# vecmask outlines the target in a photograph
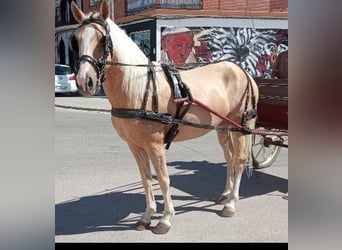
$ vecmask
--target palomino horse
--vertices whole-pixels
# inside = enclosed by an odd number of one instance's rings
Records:
[[[156,203],[153,192],[152,183],[151,162],[156,173],[164,201],[164,214],[156,226],[150,228],[154,233],[161,234],[167,233],[171,227],[170,219],[175,213],[170,191],[170,180],[168,175],[164,145],[168,138],[176,142],[192,139],[205,135],[213,128],[217,128],[218,140],[222,147],[227,164],[227,176],[225,189],[217,202],[224,205],[220,215],[226,217],[233,216],[236,210],[235,206],[239,198],[239,187],[244,168],[250,156],[251,148],[251,133],[243,133],[250,128],[254,128],[255,118],[245,117],[246,111],[255,109],[259,92],[253,78],[238,66],[230,62],[219,62],[187,70],[179,70],[179,76],[174,68],[168,73],[171,77],[180,79],[188,98],[184,102],[184,95],[176,100],[176,94],[171,86],[167,73],[160,64],[150,62],[139,48],[109,17],[109,9],[107,0],[102,0],[99,12],[83,13],[73,1],[71,6],[73,15],[80,25],[75,34],[73,41],[77,45],[80,58],[79,69],[77,75],[77,83],[83,94],[93,95],[102,82],[105,93],[112,107],[112,123],[118,134],[128,145],[137,162],[146,196],[146,210],[136,225],[136,230],[143,230],[149,228],[151,221],[151,217],[156,211]],[[236,124],[240,124],[243,119],[246,123],[242,130],[234,131],[228,129],[226,116]]]

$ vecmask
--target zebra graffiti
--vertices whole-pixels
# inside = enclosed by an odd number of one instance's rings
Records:
[[[288,34],[287,30],[261,29],[258,30],[250,28],[215,28],[207,32],[202,28],[203,35],[197,37],[197,40],[206,46],[205,50],[209,50],[210,53],[206,53],[204,57],[200,54],[196,54],[196,58],[198,62],[213,62],[221,60],[226,60],[231,61],[239,65],[253,76],[257,77],[270,78],[273,64],[277,55],[283,51],[288,50]]]

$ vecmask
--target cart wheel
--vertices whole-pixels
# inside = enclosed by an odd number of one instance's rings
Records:
[[[272,145],[265,146],[264,141],[264,137],[260,135],[253,135],[252,154],[253,164],[254,168],[259,169],[265,168],[271,166],[273,163],[277,158],[280,152],[281,148],[280,146]]]

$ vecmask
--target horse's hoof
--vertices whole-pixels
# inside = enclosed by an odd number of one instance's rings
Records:
[[[224,207],[221,212],[221,216],[226,217],[233,217],[235,214],[235,208],[231,207]]]
[[[171,225],[168,225],[164,223],[160,222],[153,228],[152,227],[152,232],[156,234],[166,234],[169,230],[171,227]]]
[[[216,199],[215,203],[218,204],[225,204],[228,200],[228,195],[222,195],[217,199]]]
[[[142,222],[143,221],[138,221],[135,225],[135,229],[139,231],[142,231],[150,228],[150,223]]]

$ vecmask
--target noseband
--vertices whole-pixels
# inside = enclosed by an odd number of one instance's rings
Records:
[[[97,59],[91,56],[87,55],[82,55],[79,60],[79,64],[83,61],[87,62],[91,64],[95,70],[97,75],[97,79],[98,83],[97,86],[100,87],[103,82],[104,82],[106,78],[104,70],[106,63],[107,58],[109,54],[113,55],[113,47],[109,32],[109,27],[107,23],[101,20],[93,18],[89,18],[81,23],[79,27],[79,28],[83,26],[83,25],[87,25],[92,23],[96,23],[100,25],[100,26],[104,28],[106,33],[104,37],[105,39],[105,46],[104,50],[105,50],[104,54],[101,58]]]

